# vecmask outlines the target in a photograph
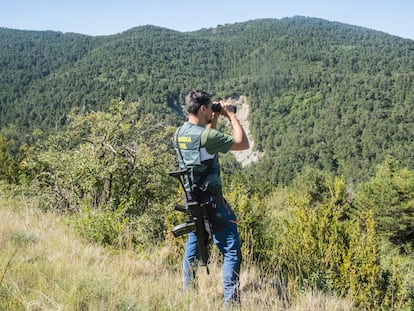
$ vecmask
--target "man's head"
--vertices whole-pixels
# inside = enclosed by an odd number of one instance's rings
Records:
[[[205,106],[207,108],[212,101],[212,94],[209,93],[201,90],[193,90],[186,96],[185,101],[185,107],[188,113],[190,114],[197,115],[198,112],[201,106]]]

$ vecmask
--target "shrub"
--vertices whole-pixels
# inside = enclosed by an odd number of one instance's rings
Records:
[[[130,241],[139,243],[156,237],[156,244],[162,237],[164,213],[163,205],[171,195],[176,193],[176,186],[169,178],[167,172],[173,165],[175,157],[170,151],[170,144],[174,129],[151,115],[141,116],[136,115],[139,103],[130,103],[116,102],[108,112],[92,112],[88,113],[74,112],[69,116],[67,124],[61,131],[51,134],[46,144],[31,157],[29,164],[30,169],[38,173],[32,184],[43,199],[43,207],[63,212],[76,213],[80,212],[77,226],[84,236],[89,236],[89,239],[106,244],[119,244],[119,240],[125,240],[124,233],[138,227],[138,224],[149,223],[148,227],[153,229],[141,232],[148,237],[130,235]]]
[[[271,219],[266,234],[270,253],[268,269],[277,272],[281,278],[300,288],[314,287],[352,297],[359,305],[371,310],[381,307],[392,307],[398,303],[390,298],[396,295],[400,289],[400,284],[397,276],[381,267],[379,249],[379,240],[376,231],[376,224],[370,211],[354,211],[348,201],[344,179],[326,175],[323,179],[315,178],[319,185],[318,188],[324,190],[315,196],[315,185],[311,183],[307,187],[302,182],[299,193],[296,187],[292,186],[285,206],[286,212],[282,213],[268,214]]]

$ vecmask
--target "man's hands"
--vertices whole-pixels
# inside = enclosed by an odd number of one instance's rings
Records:
[[[221,106],[221,110],[219,114],[224,116],[227,117],[231,124],[233,132],[233,137],[235,142],[231,148],[231,150],[244,150],[249,148],[249,142],[245,132],[240,123],[235,113],[235,107],[231,104],[229,104],[224,102],[220,102]]]
[[[228,118],[230,118],[230,116],[235,114],[235,109],[233,105],[224,102],[220,102],[221,106],[221,110],[219,114],[220,114]]]
[[[233,105],[220,101],[216,103],[220,103],[221,107],[221,108],[220,112],[213,112],[212,114],[212,118],[211,123],[208,124],[207,127],[216,129],[217,121],[220,116],[220,115],[228,118],[229,120],[231,115],[232,116],[235,113]]]

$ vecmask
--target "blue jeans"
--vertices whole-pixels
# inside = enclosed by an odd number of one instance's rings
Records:
[[[214,243],[217,245],[224,258],[223,263],[223,276],[224,298],[224,302],[239,302],[240,298],[240,287],[239,280],[241,260],[241,247],[239,235],[237,229],[236,217],[229,204],[223,199],[217,206],[226,223],[226,227],[218,232],[212,234]],[[199,256],[196,234],[192,232],[188,234],[183,263],[184,283],[185,288],[189,287],[192,279],[195,275],[195,270],[192,269],[192,265]]]

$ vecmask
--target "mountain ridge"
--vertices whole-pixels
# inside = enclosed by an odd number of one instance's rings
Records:
[[[180,32],[150,25],[136,27],[115,35],[96,37],[55,32],[14,31],[0,28],[0,127],[3,134],[17,141],[37,128],[46,132],[64,125],[64,115],[77,106],[87,110],[105,110],[113,100],[138,101],[143,103],[140,113],[153,113],[169,120],[173,125],[181,122],[182,116],[178,116],[185,96],[190,89],[198,88],[206,89],[223,98],[243,94],[248,98],[250,111],[249,118],[256,150],[267,155],[254,166],[257,171],[268,172],[263,177],[273,182],[288,181],[305,165],[314,165],[320,168],[348,175],[355,171],[362,177],[370,173],[373,167],[390,154],[413,168],[413,116],[411,107],[413,101],[414,42],[367,28],[313,18],[296,17],[292,18],[254,20],[190,32]]]

